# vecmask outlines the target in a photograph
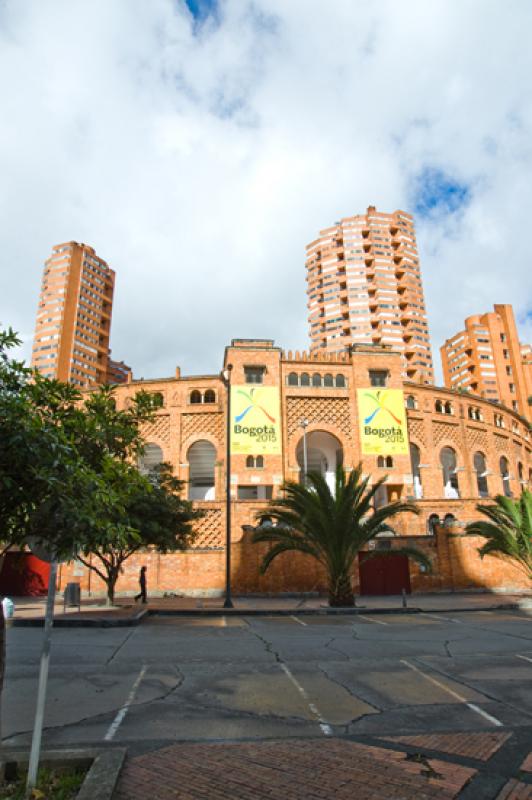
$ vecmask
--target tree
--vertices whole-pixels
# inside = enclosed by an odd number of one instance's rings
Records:
[[[477,509],[490,521],[480,520],[470,523],[466,527],[466,535],[483,537],[486,541],[479,549],[479,553],[482,558],[489,555],[512,562],[522,569],[532,582],[532,493],[524,488],[520,497],[515,499],[500,495],[496,496],[494,504],[478,504]]]
[[[267,510],[258,515],[261,524],[253,535],[253,542],[269,542],[272,546],[262,560],[261,572],[265,573],[275,559],[283,552],[297,551],[310,555],[326,568],[328,582],[329,604],[334,607],[355,605],[351,578],[356,555],[380,533],[393,531],[388,521],[402,513],[419,513],[417,507],[412,503],[394,502],[376,509],[372,506],[376,494],[385,477],[369,487],[369,477],[362,477],[362,467],[360,463],[349,475],[340,466],[336,473],[335,493],[331,491],[324,477],[316,473],[307,475],[308,487],[288,480],[282,487],[285,496],[271,502]],[[414,548],[400,548],[392,552],[407,554],[430,570],[430,562],[424,554]],[[263,525],[264,521],[269,518],[277,524]]]
[[[107,480],[125,501],[116,519],[116,533],[113,532],[113,520],[109,518],[107,528],[103,530],[94,527],[87,530],[84,539],[85,545],[77,557],[88,568],[95,572],[106,583],[108,603],[114,603],[115,586],[125,561],[142,548],[151,547],[161,553],[187,549],[196,536],[191,523],[202,516],[202,512],[194,510],[191,503],[181,498],[180,493],[184,484],[172,474],[170,465],[165,464],[159,465],[147,476],[141,475],[136,468],[124,462],[114,461],[107,475]],[[126,533],[119,528],[126,523]]]

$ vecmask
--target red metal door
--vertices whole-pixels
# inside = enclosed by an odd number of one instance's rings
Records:
[[[359,562],[360,592],[363,595],[400,595],[404,589],[407,594],[411,594],[408,556],[401,554],[385,553],[380,557],[367,558],[367,553],[359,553]]]
[[[22,596],[37,596],[47,594],[50,565],[30,553],[22,552],[8,552],[5,556],[2,570],[0,574],[0,595],[13,597]]]

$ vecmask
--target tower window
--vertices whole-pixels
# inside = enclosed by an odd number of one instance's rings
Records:
[[[385,387],[387,384],[388,375],[388,371],[384,370],[369,370],[369,374],[370,382],[371,386],[378,387]]]
[[[262,384],[265,371],[265,367],[261,366],[245,366],[244,368],[245,382],[251,384]]]

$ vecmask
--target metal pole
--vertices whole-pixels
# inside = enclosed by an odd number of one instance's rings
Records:
[[[224,608],[234,608],[231,597],[231,373],[232,365],[227,365],[227,376],[226,380],[227,396],[227,412],[226,435],[226,584]]]
[[[57,561],[51,561],[49,581],[41,657],[38,690],[34,725],[26,786],[26,798],[30,798],[36,783],[40,754],[48,674],[50,654],[56,586],[57,568]]]

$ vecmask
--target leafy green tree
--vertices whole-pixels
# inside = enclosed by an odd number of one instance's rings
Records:
[[[141,475],[136,468],[127,463],[114,460],[107,476],[108,483],[114,487],[122,483],[117,492],[123,499],[123,506],[117,509],[116,528],[111,517],[105,529],[90,526],[84,537],[85,545],[77,557],[88,568],[95,572],[106,583],[108,603],[113,604],[115,595],[115,586],[126,560],[140,550],[148,547],[162,553],[187,549],[192,543],[196,535],[193,528],[193,522],[202,516],[202,512],[194,510],[191,503],[181,497],[183,482],[174,477],[169,465],[163,464],[152,470],[149,475]]]
[[[420,513],[414,504],[397,501],[374,509],[374,498],[385,478],[369,487],[369,477],[362,477],[362,467],[360,463],[348,476],[342,468],[337,469],[335,491],[331,491],[324,477],[316,473],[307,475],[307,486],[289,480],[283,486],[284,496],[272,501],[266,511],[258,515],[261,524],[253,535],[253,542],[269,542],[272,546],[262,560],[261,569],[263,574],[281,553],[296,551],[312,556],[325,567],[328,581],[329,604],[334,607],[355,605],[352,575],[355,560],[359,552],[380,533],[392,531],[389,521],[403,513]],[[421,552],[414,548],[397,548],[392,552],[407,554],[430,570],[430,560]],[[273,520],[276,524],[263,525],[266,519]]]
[[[532,493],[525,488],[517,499],[500,495],[496,496],[494,504],[478,504],[477,508],[487,519],[469,523],[466,527],[466,535],[471,536],[478,536],[487,540],[479,549],[480,558],[489,555],[512,562],[523,570],[531,582],[532,580]]]

